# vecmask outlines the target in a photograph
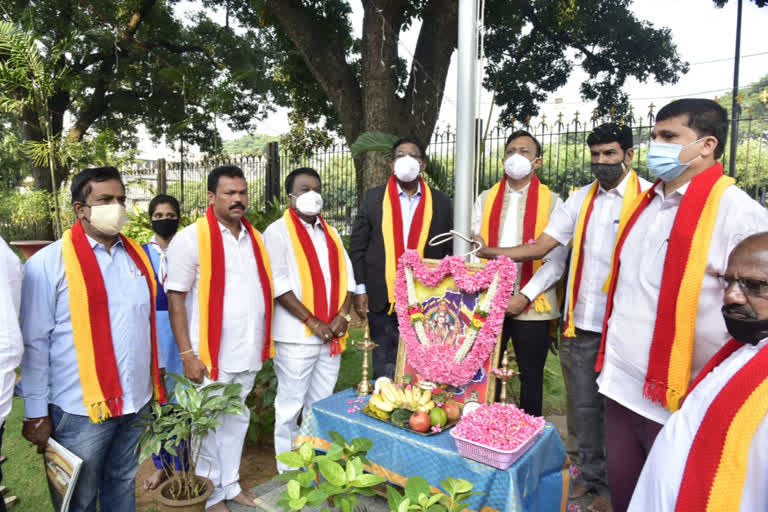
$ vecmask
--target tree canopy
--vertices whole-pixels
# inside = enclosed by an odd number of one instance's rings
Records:
[[[229,0],[229,9],[244,27],[258,27],[259,40],[272,56],[271,76],[279,86],[275,91],[275,101],[300,113],[300,117],[337,130],[350,144],[365,131],[379,131],[428,140],[437,122],[450,60],[457,44],[458,0],[363,0],[362,38],[352,36],[350,1],[339,0]],[[575,51],[578,63],[590,76],[580,87],[584,99],[597,100],[603,114],[613,108],[619,114],[628,107],[627,95],[621,90],[627,78],[652,79],[660,83],[674,83],[688,68],[678,55],[669,30],[635,18],[628,0],[549,0],[536,3],[524,0],[485,0],[485,48],[488,64],[484,85],[496,92],[496,103],[504,107],[500,119],[505,123],[535,115],[541,102],[568,79],[575,65],[570,58]],[[366,187],[384,182],[387,170],[362,157],[357,160],[359,187]],[[421,20],[416,46],[412,50],[398,43],[402,32]]]

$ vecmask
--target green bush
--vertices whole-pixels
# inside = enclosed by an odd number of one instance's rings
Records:
[[[23,192],[14,189],[0,192],[0,234],[6,241],[19,240],[33,240],[50,238],[53,202],[50,193],[40,190],[32,190]]]

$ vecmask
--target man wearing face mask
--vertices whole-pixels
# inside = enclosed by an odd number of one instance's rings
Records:
[[[728,127],[727,112],[715,101],[704,99],[681,99],[665,106],[658,111],[647,156],[648,169],[659,179],[639,200],[619,228],[608,287],[603,338],[596,366],[599,390],[606,398],[605,429],[608,479],[614,511],[626,509],[644,462],[658,432],[685,395],[692,379],[730,337],[720,314],[722,291],[717,275],[724,274],[728,254],[743,238],[768,229],[768,212],[725,176],[718,160],[724,151]]]
[[[681,408],[669,418],[656,438],[634,492],[629,509],[636,512],[650,511],[663,512],[677,510],[715,511],[728,510],[747,512],[768,510],[768,461],[765,456],[768,451],[768,233],[764,232],[744,239],[730,254],[720,290],[724,290],[722,314],[730,339],[705,366],[692,383]]]
[[[621,218],[628,214],[635,199],[652,185],[630,168],[633,156],[633,139],[631,129],[625,125],[606,123],[595,128],[587,138],[591,156],[591,168],[596,180],[572,193],[561,207],[554,210],[544,233],[532,244],[524,244],[511,248],[482,248],[477,255],[484,257],[507,256],[518,262],[544,258],[551,250],[574,241],[566,297],[564,329],[560,352],[569,405],[573,410],[568,419],[568,426],[578,439],[578,459],[582,470],[571,491],[572,498],[590,491],[597,494],[589,510],[606,510],[610,504],[606,477],[603,425],[604,408],[603,397],[598,393],[594,366],[600,344],[606,295],[602,288],[611,268],[611,256]]]
[[[313,168],[297,168],[286,177],[285,188],[289,198],[289,206],[282,218],[269,225],[264,234],[266,247],[271,257],[274,282],[274,295],[276,300],[273,335],[275,344],[274,364],[278,385],[275,401],[275,429],[274,440],[276,454],[291,451],[298,429],[297,419],[303,407],[305,413],[313,403],[332,394],[338,375],[342,351],[346,339],[355,284],[352,265],[336,230],[327,224],[320,214],[323,204],[320,176]],[[278,461],[279,472],[291,469]]]
[[[84,460],[70,506],[71,511],[95,510],[98,502],[102,510],[135,511],[135,478],[138,465],[137,441],[142,431],[137,425],[151,409],[149,403],[153,396],[164,402],[164,391],[160,377],[154,308],[155,278],[149,260],[139,244],[119,234],[125,220],[125,191],[119,172],[112,167],[86,169],[73,177],[71,187],[73,207],[78,220],[59,240],[42,249],[27,261],[22,291],[22,331],[25,347],[22,365],[22,393],[26,405],[22,435],[43,450],[50,436]]]
[[[148,211],[152,228],[155,233],[150,242],[142,246],[150,260],[156,277],[157,285],[156,308],[157,338],[166,373],[184,374],[177,344],[172,331],[168,311],[168,301],[164,289],[164,285],[167,278],[167,249],[179,226],[180,214],[180,206],[178,200],[170,195],[161,194],[154,197],[149,204]],[[173,456],[162,447],[160,452],[152,456],[156,471],[144,481],[144,490],[153,490],[166,479],[169,471],[182,469],[182,459],[177,456]],[[175,383],[169,377],[166,388],[173,389]]]
[[[349,252],[357,284],[354,302],[356,312],[362,318],[368,318],[371,337],[379,345],[373,352],[373,375],[394,377],[399,336],[397,319],[394,313],[394,286],[397,261],[405,249],[416,249],[423,258],[441,259],[452,252],[451,244],[443,244],[433,247],[427,246],[427,241],[439,234],[450,231],[453,226],[452,204],[447,195],[428,186],[421,176],[428,164],[424,146],[417,139],[403,138],[393,144],[393,159],[389,165],[393,172],[386,185],[368,190],[365,194],[352,227]]]
[[[472,219],[473,233],[486,241],[489,247],[509,247],[532,242],[540,236],[553,211],[562,204],[562,200],[539,181],[535,172],[541,165],[541,145],[530,133],[520,130],[509,135],[505,148],[504,165],[505,177],[490,189],[481,193],[474,205]],[[512,339],[521,379],[520,406],[529,414],[541,416],[543,400],[543,372],[550,344],[550,321],[560,316],[555,287],[563,272],[567,251],[563,246],[554,250],[545,265],[540,261],[518,264],[518,274],[514,294],[510,300],[501,337],[505,343]]]
[[[186,376],[195,382],[207,384],[214,382],[241,385],[240,398],[244,402],[252,388],[256,374],[271,356],[272,282],[269,258],[260,234],[244,217],[248,201],[247,183],[242,170],[236,166],[226,165],[215,168],[207,178],[209,208],[204,216],[175,235],[168,249],[169,264],[165,286],[169,304],[169,315]],[[211,479],[215,489],[206,502],[207,511],[217,512],[229,510],[224,501],[232,500],[242,505],[254,507],[253,497],[243,491],[239,482],[239,470],[243,446],[249,423],[249,412],[242,414],[226,414],[221,417],[221,425],[202,440],[197,474]]]

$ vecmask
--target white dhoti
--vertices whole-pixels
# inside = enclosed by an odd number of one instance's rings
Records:
[[[220,417],[221,425],[203,439],[196,471],[197,475],[209,478],[213,482],[214,491],[206,503],[206,509],[224,500],[230,500],[242,492],[239,480],[239,471],[244,443],[249,424],[250,412],[247,408],[242,415],[235,415],[227,414]],[[219,378],[217,382],[225,384],[238,383],[242,385],[240,397],[243,404],[253,387],[256,372],[250,371],[231,373],[219,370]],[[209,384],[214,382],[207,379],[203,383]]]
[[[304,407],[304,417],[313,403],[329,396],[333,393],[340,367],[341,355],[331,357],[329,345],[274,342],[275,349],[274,366],[278,382],[275,404],[275,425],[274,442],[276,455],[291,450],[298,431],[297,418]],[[277,465],[279,473],[291,469],[279,462]]]

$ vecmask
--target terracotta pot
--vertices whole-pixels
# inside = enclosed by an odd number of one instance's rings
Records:
[[[20,250],[26,259],[28,259],[38,251],[44,247],[52,243],[52,241],[42,241],[37,240],[33,241],[13,241],[9,244]]]
[[[178,479],[172,478],[167,480],[157,489],[157,498],[159,505],[159,509],[163,512],[205,512],[207,499],[212,494],[214,489],[212,481],[205,477],[195,476],[197,481],[205,485],[205,492],[200,496],[196,498],[185,500],[174,500],[165,495],[171,485],[175,483]]]

